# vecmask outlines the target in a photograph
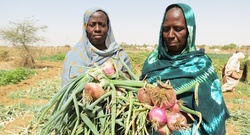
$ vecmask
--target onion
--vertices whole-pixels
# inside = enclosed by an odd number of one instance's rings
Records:
[[[167,122],[168,127],[171,131],[175,130],[186,129],[188,128],[187,121],[186,117],[180,112],[170,112],[167,117],[168,121]]]
[[[87,102],[91,102],[96,100],[102,96],[105,92],[102,88],[101,84],[97,83],[90,82],[86,84],[84,88],[84,95],[85,93],[84,98],[85,98]]]
[[[149,105],[153,105],[152,101],[151,100],[150,96],[144,88],[140,88],[137,93],[138,99],[140,103],[144,103]]]
[[[157,129],[157,132],[161,135],[169,135],[170,133],[169,129],[166,123],[165,125],[161,126]]]
[[[122,88],[117,87],[116,90],[116,94],[118,97],[122,96],[124,90],[125,92],[125,90],[126,89]]]
[[[176,100],[174,105],[169,108],[170,111],[173,112],[180,112],[181,108],[181,104],[180,101]]]
[[[177,97],[174,89],[171,87],[170,86],[167,88],[159,86],[156,86],[156,87],[149,89],[147,89],[147,91],[149,94],[151,98],[152,102],[155,106],[157,106],[167,109],[174,105],[177,99]]]
[[[148,114],[150,122],[152,123],[152,127],[156,129],[154,130],[156,130],[161,126],[165,125],[167,122],[166,110],[163,108],[157,107],[155,107],[151,109]]]
[[[106,61],[103,65],[102,69],[105,75],[109,77],[114,75],[115,73],[115,69],[112,61],[111,60],[107,60],[109,61]]]

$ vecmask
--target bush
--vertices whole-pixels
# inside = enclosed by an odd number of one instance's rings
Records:
[[[2,51],[1,49],[0,54],[0,60],[3,60],[7,58],[8,56],[9,58],[9,52],[7,51]]]
[[[227,45],[222,46],[222,48],[220,49],[225,50],[236,50],[237,46],[236,44],[231,44]]]
[[[2,86],[10,84],[15,84],[30,77],[30,75],[32,75],[36,73],[35,71],[27,68],[16,68],[18,69],[10,70],[1,70],[0,73],[0,86]]]
[[[43,56],[38,59],[41,60],[46,60],[54,62],[59,62],[63,61],[66,55],[66,53],[59,53],[59,54],[48,56]]]

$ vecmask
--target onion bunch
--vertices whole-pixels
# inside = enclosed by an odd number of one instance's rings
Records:
[[[153,108],[149,110],[148,118],[151,123],[153,129],[162,134],[166,134],[170,133],[174,130],[185,130],[189,128],[188,124],[187,123],[187,118],[182,114],[192,112],[201,118],[201,114],[198,112],[192,111],[184,106],[182,100],[178,100],[176,92],[171,85],[169,81],[167,81],[164,83],[159,80],[157,86],[153,87],[147,87],[147,86],[140,89],[137,94],[138,94],[138,98],[139,102],[153,106]],[[181,91],[178,93],[182,93],[189,90],[190,89],[185,89]]]
[[[90,68],[87,72],[68,83],[65,87],[61,88],[47,104],[41,108],[41,115],[39,116],[35,127],[41,127],[41,134],[45,135],[53,133],[56,134],[69,134],[74,135],[81,134],[90,135],[88,134],[103,135],[115,135],[116,133],[128,135],[129,134],[149,134],[150,130],[152,126],[158,131],[162,128],[166,127],[171,130],[183,129],[183,125],[173,125],[174,129],[170,129],[168,125],[170,117],[173,118],[175,110],[173,107],[181,101],[176,99],[176,95],[186,91],[175,92],[167,82],[163,84],[159,82],[157,86],[149,84],[145,81],[140,81],[136,75],[130,70],[124,62],[118,58],[113,58],[107,65]],[[113,60],[119,60],[126,69],[129,76],[121,71],[116,69],[116,65],[114,64]],[[201,117],[201,115],[197,112],[189,109],[182,105],[181,105],[179,110]],[[162,95],[156,92],[158,90],[163,93]],[[159,98],[156,96],[162,96]]]

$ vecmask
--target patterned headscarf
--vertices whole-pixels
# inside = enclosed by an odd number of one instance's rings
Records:
[[[162,26],[164,22],[166,13],[169,8],[166,9],[163,18],[161,25],[159,39],[159,44],[157,48],[149,55],[145,62],[143,67],[142,72],[140,79],[146,79],[149,83],[156,84],[158,80],[164,81],[170,80],[170,83],[176,91],[184,89],[189,89],[190,91],[183,94],[178,95],[178,99],[183,100],[185,106],[194,110],[201,112],[203,117],[201,127],[200,125],[199,132],[201,134],[225,134],[225,119],[229,117],[228,111],[225,105],[221,89],[220,81],[218,78],[210,58],[203,52],[196,50],[195,43],[195,35],[196,27],[194,14],[192,8],[185,4],[175,4],[168,7],[176,6],[181,8],[184,14],[188,31],[188,34],[186,46],[182,52],[177,55],[173,55],[169,54],[167,49],[165,48],[162,34],[163,30]],[[197,106],[194,95],[195,84],[198,84],[198,97],[199,103]],[[186,130],[185,134],[193,134],[191,130]],[[175,132],[183,132],[185,131],[180,130]]]
[[[112,57],[116,57],[122,59],[127,65],[127,66],[131,68],[130,62],[128,56],[121,46],[116,43],[112,30],[111,23],[108,16],[107,12],[100,8],[93,8],[88,10],[87,10],[84,15],[83,22],[83,28],[82,32],[83,32],[79,42],[68,52],[65,58],[64,63],[62,77],[62,87],[66,85],[70,80],[71,79],[82,74],[88,70],[86,67],[94,67],[94,63],[98,64],[96,65],[101,65],[105,62]],[[100,50],[94,47],[89,40],[87,36],[86,30],[87,24],[90,18],[93,13],[98,12],[96,11],[101,11],[105,13],[107,15],[109,24],[108,34],[105,42],[108,49],[104,50]],[[126,70],[125,69],[119,60],[115,60],[118,69],[122,70]]]

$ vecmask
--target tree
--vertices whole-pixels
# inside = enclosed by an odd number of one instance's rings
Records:
[[[235,50],[236,52],[237,48],[237,45],[233,43],[230,43],[230,44],[222,46],[222,50]]]
[[[40,26],[36,26],[36,22],[39,20],[36,20],[36,21],[31,18],[27,18],[22,21],[12,22],[8,23],[10,24],[10,28],[0,29],[0,38],[11,43],[12,45],[17,46],[23,46],[28,55],[31,59],[33,66],[35,63],[35,61],[29,50],[28,46],[35,43],[43,41],[45,41],[45,38],[39,36],[38,34],[40,31],[45,32],[45,31],[47,28],[47,26],[45,25]]]

